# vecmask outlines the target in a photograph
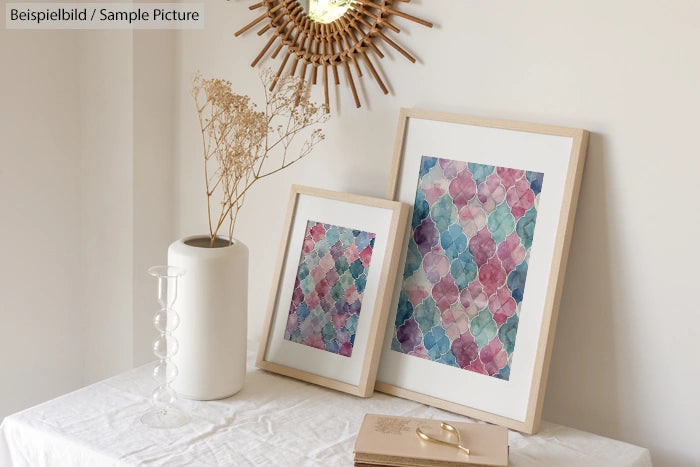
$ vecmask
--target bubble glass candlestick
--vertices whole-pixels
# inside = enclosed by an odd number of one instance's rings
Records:
[[[177,399],[177,394],[170,386],[172,382],[178,375],[178,370],[171,357],[177,353],[179,345],[177,340],[172,334],[179,324],[179,315],[173,308],[177,295],[177,288],[178,278],[184,274],[184,269],[170,266],[154,266],[148,269],[148,273],[158,279],[158,302],[160,309],[153,318],[154,325],[159,334],[153,343],[153,352],[159,360],[153,370],[153,377],[158,383],[152,394],[153,408],[141,417],[142,423],[155,428],[174,428],[182,426],[189,422],[190,417],[175,406]]]

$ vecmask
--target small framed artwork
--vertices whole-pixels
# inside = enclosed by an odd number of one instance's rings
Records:
[[[376,386],[378,390],[530,433],[538,430],[552,343],[588,135],[585,130],[403,109],[400,118],[388,198],[407,203],[413,207],[406,231]]]
[[[396,276],[402,240],[407,223],[409,206],[398,202],[293,185],[269,306],[257,359],[257,367],[367,398],[373,392],[383,336],[392,299],[393,281]]]

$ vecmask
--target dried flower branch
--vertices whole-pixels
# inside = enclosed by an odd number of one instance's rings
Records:
[[[324,139],[324,135],[319,127],[309,133],[300,148],[292,144],[296,137],[312,127],[322,124],[329,118],[326,107],[310,101],[307,83],[296,77],[277,78],[271,70],[265,70],[260,77],[265,91],[265,111],[258,111],[248,96],[237,95],[231,91],[231,82],[219,79],[203,79],[199,73],[192,80],[192,94],[196,105],[202,137],[210,242],[212,248],[221,228],[228,222],[228,237],[231,244],[237,215],[242,206],[248,191],[255,182],[286,168],[308,155],[316,144]],[[273,166],[268,160],[277,146],[281,154],[279,160]],[[276,81],[274,89],[269,91],[270,85]],[[221,207],[216,211],[217,200]]]

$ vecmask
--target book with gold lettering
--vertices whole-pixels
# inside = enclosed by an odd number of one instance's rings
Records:
[[[354,449],[354,462],[357,467],[383,466],[430,467],[443,466],[447,467],[470,466],[508,466],[508,430],[504,427],[494,425],[436,420],[373,414],[366,414],[357,437]]]

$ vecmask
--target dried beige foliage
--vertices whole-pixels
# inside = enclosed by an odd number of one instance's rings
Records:
[[[320,128],[310,129],[324,123],[329,117],[325,107],[310,100],[308,85],[297,77],[290,76],[278,79],[270,70],[265,70],[261,76],[266,101],[264,110],[259,110],[249,97],[232,92],[231,82],[220,79],[203,79],[199,73],[193,78],[192,93],[197,109],[202,136],[210,242],[212,248],[222,226],[228,224],[228,237],[231,244],[237,215],[242,206],[248,191],[255,182],[286,168],[308,155],[316,144],[325,138]],[[300,134],[307,134],[301,145],[292,143]],[[278,156],[270,160],[273,152],[281,152]]]

